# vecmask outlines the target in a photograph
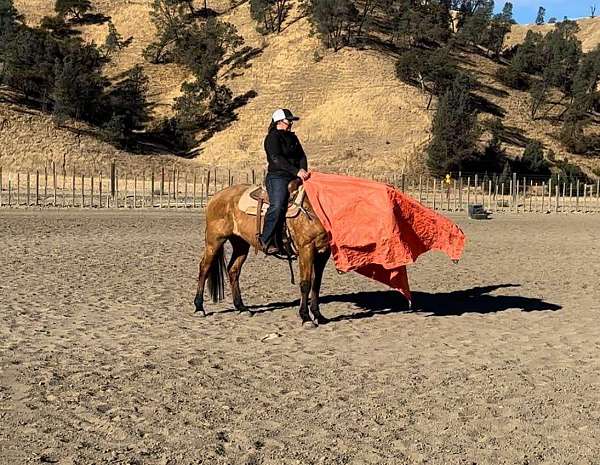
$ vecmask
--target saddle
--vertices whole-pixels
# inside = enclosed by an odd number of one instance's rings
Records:
[[[260,185],[251,185],[242,194],[238,203],[238,208],[243,212],[252,216],[256,216],[256,236],[258,237],[262,230],[262,219],[266,213],[269,205],[269,200],[267,191]],[[288,185],[289,197],[288,206],[286,214],[286,218],[295,218],[302,212],[308,214],[302,205],[306,194],[304,188],[299,180],[292,180]],[[274,255],[278,258],[288,260],[292,277],[292,283],[294,283],[293,268],[292,270],[291,261],[297,254],[293,241],[289,234],[286,223],[282,236],[284,252],[287,255],[283,256]],[[258,253],[258,247],[256,247],[256,253]]]
[[[264,216],[268,208],[269,204],[268,192],[260,185],[252,185],[247,188],[242,195],[238,203],[238,207],[242,212],[255,217],[259,212],[259,204],[260,206],[260,216]],[[300,213],[305,194],[304,188],[299,181],[294,180],[289,183],[288,188],[289,193],[290,193],[286,215],[286,218],[294,218]]]

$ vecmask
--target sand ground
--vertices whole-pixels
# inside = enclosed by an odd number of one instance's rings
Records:
[[[287,264],[251,256],[242,279],[246,302],[254,307],[256,316],[238,315],[229,302],[207,306],[212,315],[204,318],[192,314],[197,258],[202,248],[203,216],[197,212],[4,211],[0,215],[0,464],[123,464],[583,464],[600,463],[600,345],[599,330],[600,216],[501,216],[483,223],[455,217],[470,239],[463,260],[456,267],[442,254],[428,254],[409,269],[416,307],[410,312],[398,295],[356,274],[338,275],[330,264],[324,280],[322,312],[334,321],[317,329],[301,328],[297,315],[297,289],[290,285]]]

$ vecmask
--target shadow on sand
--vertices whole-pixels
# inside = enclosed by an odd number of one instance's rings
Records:
[[[373,316],[399,312],[425,313],[429,316],[457,316],[470,313],[485,314],[517,309],[524,312],[539,311],[555,311],[561,309],[561,306],[535,298],[518,295],[489,295],[497,289],[521,287],[517,284],[498,284],[500,285],[482,286],[460,291],[434,293],[412,292],[413,305],[410,310],[407,302],[401,294],[395,291],[368,291],[346,294],[323,295],[320,300],[320,304],[339,303],[346,303],[354,306],[362,311],[339,315],[330,319],[331,322],[369,318]],[[265,305],[250,306],[253,313],[261,313],[291,308],[299,306],[299,299],[286,302],[276,302]]]

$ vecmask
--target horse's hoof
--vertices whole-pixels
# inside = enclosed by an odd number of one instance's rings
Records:
[[[194,312],[194,314],[201,314],[201,316],[206,317],[206,313],[204,309],[202,308],[196,308]]]
[[[318,315],[316,318],[316,320],[318,323],[319,324],[326,324],[330,322],[330,320],[322,315]]]
[[[301,323],[302,327],[305,327],[305,324],[309,324],[310,329],[311,328],[315,328],[319,325],[317,321],[309,318],[310,319],[305,319],[303,318]]]

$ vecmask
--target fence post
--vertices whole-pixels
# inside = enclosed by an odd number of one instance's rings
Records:
[[[155,176],[154,169],[153,167],[151,174],[151,207],[154,208],[155,202]]]
[[[457,190],[456,192],[457,186],[457,182],[455,178],[453,181],[453,186],[452,190],[453,196],[453,211],[457,211]]]
[[[206,184],[206,200],[207,204],[209,200],[209,192],[210,186],[211,174],[210,167],[207,171]],[[253,172],[253,179],[254,177],[254,170]]]
[[[27,175],[27,195],[26,193],[27,200],[26,198],[27,205],[25,206],[29,207],[30,205],[30,174],[28,170]]]
[[[193,198],[192,205],[193,203],[193,208],[196,208],[196,195],[197,179],[197,175],[196,170],[194,170],[193,175]]]
[[[11,207],[11,197],[12,185],[12,181],[9,175],[8,184],[8,206]]]
[[[57,189],[56,170],[56,166],[55,161],[52,161],[52,166],[53,186],[53,206],[56,207],[57,205]]]
[[[116,187],[116,165],[115,161],[112,161],[110,167],[110,192],[112,199],[113,207],[115,203],[116,193],[117,188]]]
[[[100,209],[103,207],[102,192],[103,182],[102,171],[100,171],[99,176],[99,207]]]
[[[90,208],[93,208],[94,206],[94,179],[93,170],[91,175],[90,182],[91,182],[90,189]]]
[[[530,180],[530,188],[529,205],[529,211],[530,213],[533,211],[532,208],[532,200],[535,192],[533,189],[533,180]]]
[[[178,199],[179,185],[178,186],[179,178],[179,174],[178,170],[173,169],[174,185],[174,190],[175,208],[179,207],[178,203]]]
[[[47,194],[48,182],[48,178],[47,161],[46,161],[44,169],[44,206],[48,205],[47,204],[48,192]]]
[[[124,208],[128,208],[128,176],[127,172],[125,172],[124,179],[124,185],[125,183],[124,192]]]
[[[19,207],[21,203],[20,194],[20,174],[21,173],[17,172],[17,192],[16,199],[17,197],[17,202],[16,206]]]
[[[187,208],[188,194],[188,181],[187,177],[188,173],[186,169],[184,176],[184,208],[188,209]]]
[[[467,213],[468,211],[468,210],[470,202],[470,186],[471,180],[470,175],[467,179]]]
[[[62,207],[64,208],[66,204],[66,168],[63,164],[62,181]]]
[[[559,199],[560,187],[558,181],[555,187],[555,213],[558,213],[559,209]]]
[[[39,206],[39,170],[36,170],[36,200],[35,205],[38,206]]]
[[[134,175],[134,190],[133,203],[133,207],[135,210],[137,203],[137,175]]]
[[[2,166],[0,166],[0,207],[2,206],[3,192],[3,173]]]
[[[161,177],[159,193],[159,208],[163,208],[163,203],[164,185],[165,181],[164,180],[164,166],[162,166],[161,169]]]
[[[85,172],[83,172],[81,176],[81,204],[80,208],[84,208],[85,206]]]
[[[577,179],[576,184],[576,207],[575,211],[578,212],[579,210],[579,199],[580,183],[579,179]]]

